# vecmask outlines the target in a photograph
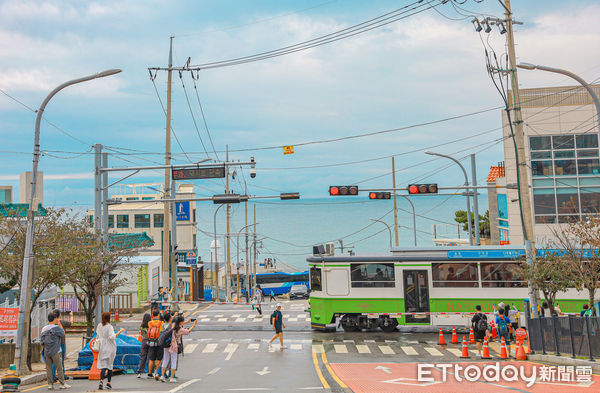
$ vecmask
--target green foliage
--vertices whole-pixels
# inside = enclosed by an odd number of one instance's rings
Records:
[[[490,232],[489,209],[483,216],[479,214],[480,237],[490,237]],[[455,217],[454,219],[457,223],[462,224],[462,229],[467,232],[468,230],[467,212],[463,210],[459,210],[455,212]],[[471,212],[471,223],[474,230],[475,224],[474,214],[475,213]]]

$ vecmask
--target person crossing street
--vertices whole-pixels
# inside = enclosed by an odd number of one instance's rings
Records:
[[[269,348],[271,348],[272,343],[278,336],[280,341],[280,349],[285,349],[286,348],[283,343],[283,330],[286,326],[283,322],[283,316],[281,312],[281,304],[277,302],[276,309],[271,316],[271,324],[274,331],[275,329],[275,334],[269,342]]]

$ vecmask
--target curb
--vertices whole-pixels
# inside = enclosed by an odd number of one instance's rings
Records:
[[[581,359],[574,359],[570,357],[564,356],[547,355],[539,354],[527,354],[528,360],[541,362],[548,363],[555,365],[580,366],[591,366],[593,373],[600,374],[600,363]]]
[[[44,372],[38,372],[40,373],[31,374],[24,376],[20,377],[21,381],[20,386],[34,384],[42,382],[46,380],[46,373]]]

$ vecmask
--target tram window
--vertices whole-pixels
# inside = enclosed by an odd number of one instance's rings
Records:
[[[316,291],[320,291],[322,290],[321,269],[316,267],[311,267],[310,270],[310,284],[311,290]]]
[[[508,263],[504,262],[502,263],[481,263],[482,287],[523,287],[527,286],[527,283],[519,273],[519,263]]]
[[[478,287],[478,271],[476,263],[432,263],[432,277],[433,287]]]
[[[378,264],[372,263],[366,264],[351,264],[351,287],[395,287],[394,263],[382,263]]]

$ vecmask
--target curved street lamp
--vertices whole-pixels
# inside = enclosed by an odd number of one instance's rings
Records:
[[[370,220],[375,222],[379,222],[385,225],[386,226],[389,233],[390,251],[392,247],[392,234],[390,226],[388,224],[381,220],[373,218],[370,218]]]

